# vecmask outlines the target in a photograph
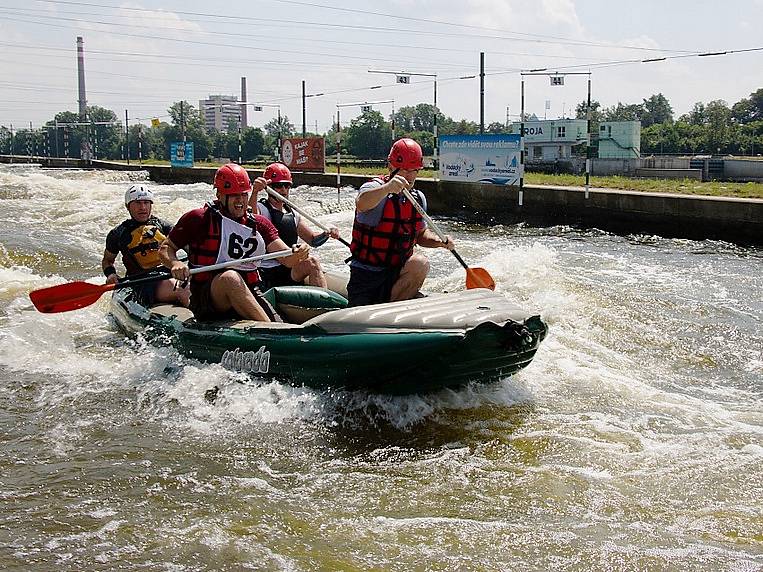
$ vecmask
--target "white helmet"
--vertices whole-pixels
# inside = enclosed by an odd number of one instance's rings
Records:
[[[128,206],[130,202],[135,201],[147,200],[153,203],[154,199],[152,191],[146,186],[142,184],[134,184],[129,187],[125,193],[125,206]]]

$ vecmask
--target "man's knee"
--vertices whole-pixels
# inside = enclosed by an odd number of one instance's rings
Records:
[[[430,265],[428,258],[417,254],[412,256],[406,263],[403,270],[417,276],[425,276],[429,273]]]

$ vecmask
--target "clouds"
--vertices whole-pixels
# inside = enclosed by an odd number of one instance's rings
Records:
[[[251,100],[280,104],[283,113],[293,119],[301,116],[301,80],[306,80],[308,93],[326,93],[307,101],[307,124],[328,130],[339,102],[394,99],[396,107],[432,101],[432,81],[421,78],[408,86],[395,85],[393,76],[371,76],[369,68],[438,73],[438,104],[445,114],[458,119],[479,120],[479,79],[457,79],[479,73],[479,52],[485,52],[485,122],[505,120],[507,106],[519,113],[520,69],[539,68],[593,72],[593,97],[606,106],[637,102],[657,92],[665,93],[678,113],[686,112],[695,101],[722,98],[733,103],[761,86],[762,52],[719,58],[688,58],[658,62],[600,66],[604,62],[648,59],[671,54],[667,49],[716,49],[740,46],[758,34],[757,28],[741,34],[746,22],[763,20],[763,0],[748,4],[742,17],[701,4],[644,0],[637,5],[596,0],[577,2],[570,0],[389,0],[383,4],[369,0],[358,0],[347,10],[338,0],[317,0],[308,4],[266,0],[254,4],[240,0],[228,0],[226,11],[233,19],[219,14],[211,4],[167,0],[123,2],[115,9],[48,3],[34,17],[22,0],[9,0],[10,7],[0,8],[0,32],[5,40],[37,48],[13,48],[11,57],[0,60],[4,97],[13,102],[27,98],[44,104],[0,104],[0,123],[45,120],[65,102],[76,103],[75,36],[85,36],[88,102],[144,117],[164,115],[171,102],[183,99],[194,102],[212,93],[237,94],[241,75],[247,76]],[[551,88],[546,78],[527,80],[527,110],[543,115],[546,99],[552,99],[552,118],[586,98],[585,76],[571,76],[564,88]],[[271,117],[259,113],[252,119],[260,125]],[[347,109],[347,119],[360,112]],[[110,0],[88,0],[95,5]]]

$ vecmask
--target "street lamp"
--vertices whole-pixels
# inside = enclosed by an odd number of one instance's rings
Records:
[[[525,116],[524,106],[525,100],[525,76],[545,76],[549,77],[551,86],[564,86],[564,76],[583,75],[588,75],[588,87],[586,113],[587,124],[585,190],[585,199],[589,198],[591,162],[591,72],[548,72],[546,68],[538,68],[521,72],[521,101],[520,124],[520,162],[521,166],[520,183],[518,198],[519,207],[523,205],[524,160],[525,156],[524,144],[525,130],[524,126]]]
[[[337,104],[336,142],[337,158],[337,175],[336,182],[337,186],[338,200],[341,186],[340,178],[341,164],[341,137],[340,108],[347,107],[360,107],[363,112],[370,110],[372,105],[379,104],[383,104],[392,103],[392,113],[394,117],[394,100],[385,100],[383,101],[363,102],[359,102],[343,104]],[[394,138],[394,129],[393,131],[393,140]]]
[[[282,138],[282,130],[280,106],[281,105],[275,104],[251,103],[243,101],[244,102],[237,102],[239,106],[252,106],[254,112],[262,112],[264,107],[277,108],[278,135],[277,150],[277,155],[280,159]],[[239,111],[239,120],[238,124],[239,138],[239,164],[241,164],[242,145],[241,126],[241,115]]]
[[[438,113],[437,106],[437,73],[421,73],[401,71],[400,72],[380,70],[367,70],[371,73],[387,74],[396,76],[396,83],[405,84],[410,84],[410,76],[416,76],[429,77],[433,78],[433,102],[434,110],[433,127],[434,143],[433,164],[436,174],[438,166],[438,141],[437,118]]]

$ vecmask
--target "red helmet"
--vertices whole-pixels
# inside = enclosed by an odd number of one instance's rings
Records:
[[[215,174],[213,187],[219,192],[225,195],[230,195],[248,192],[252,190],[251,182],[247,171],[239,165],[234,163],[228,163],[219,168]]]
[[[273,183],[285,182],[292,183],[292,176],[288,167],[282,163],[273,163],[268,165],[264,172],[263,177],[269,180]]]
[[[403,138],[398,140],[393,144],[388,157],[389,166],[394,169],[417,170],[423,168],[423,154],[420,145],[414,140],[410,138]]]

